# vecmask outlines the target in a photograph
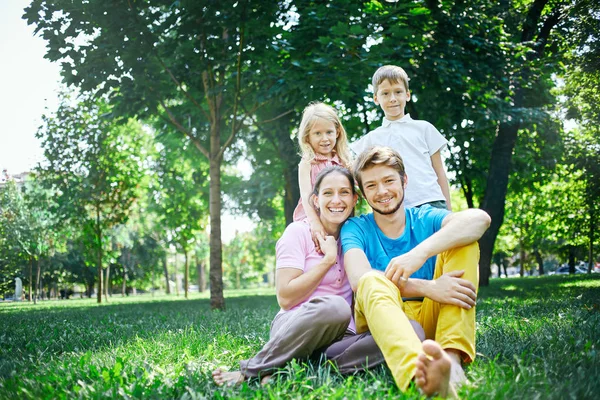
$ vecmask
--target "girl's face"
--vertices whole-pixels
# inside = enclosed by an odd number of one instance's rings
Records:
[[[331,234],[336,232],[341,224],[345,222],[351,214],[357,201],[357,194],[354,193],[352,186],[347,177],[337,172],[332,172],[321,181],[318,194],[315,199],[315,203],[320,210],[320,218],[327,232]]]
[[[325,119],[317,119],[308,133],[307,141],[313,150],[315,154],[319,154],[325,156],[330,156],[335,147],[338,134],[334,123]]]

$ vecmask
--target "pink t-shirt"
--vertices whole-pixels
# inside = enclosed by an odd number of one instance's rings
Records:
[[[328,158],[324,156],[319,154],[315,154],[315,158],[311,162],[311,187],[314,187],[317,175],[324,169],[329,166],[336,165],[342,165],[339,158],[336,153],[332,158]],[[293,221],[301,221],[306,218],[306,214],[302,202],[302,198],[300,198],[297,206],[294,211],[293,217]]]
[[[311,237],[310,228],[307,221],[305,220],[291,223],[286,229],[276,245],[276,268],[294,268],[302,270],[305,273],[309,271],[323,259],[323,255],[319,254],[316,250]],[[338,254],[336,262],[325,275],[319,285],[307,299],[290,309],[293,310],[299,307],[303,303],[316,296],[337,295],[343,297],[352,309],[353,293],[343,265],[343,256],[341,248],[341,241],[338,244]],[[348,328],[355,332],[356,330],[353,317]],[[286,312],[282,309],[280,313]]]

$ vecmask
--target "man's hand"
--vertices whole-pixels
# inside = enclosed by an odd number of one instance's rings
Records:
[[[325,254],[321,247],[320,243],[319,238],[325,238],[326,234],[325,230],[320,220],[310,221],[310,227],[312,239],[315,245],[316,251],[321,254]]]
[[[465,309],[469,309],[475,306],[477,297],[475,286],[470,281],[460,278],[464,274],[464,270],[452,271],[444,274],[435,280],[431,281],[431,285],[426,297],[443,304],[451,304]]]
[[[385,271],[385,276],[397,286],[402,289],[411,275],[416,271],[423,266],[427,259],[427,256],[415,248],[409,252],[391,259]]]

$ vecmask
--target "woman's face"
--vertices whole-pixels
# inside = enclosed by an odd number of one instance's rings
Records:
[[[326,229],[328,225],[332,227],[341,225],[351,214],[357,201],[357,195],[353,193],[353,189],[350,182],[346,176],[338,172],[333,172],[322,179],[318,194],[315,199],[315,203],[320,211],[320,218]]]

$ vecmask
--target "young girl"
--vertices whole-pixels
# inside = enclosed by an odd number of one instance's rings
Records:
[[[309,223],[313,241],[319,250],[318,237],[325,238],[325,230],[316,212],[312,206],[310,199],[316,177],[320,171],[329,166],[338,165],[349,168],[350,158],[346,132],[337,114],[333,108],[323,103],[316,102],[308,105],[304,110],[299,129],[298,137],[302,158],[298,168],[300,192],[301,196],[293,216],[293,221],[300,221],[307,218]]]

